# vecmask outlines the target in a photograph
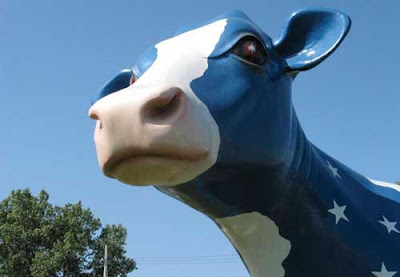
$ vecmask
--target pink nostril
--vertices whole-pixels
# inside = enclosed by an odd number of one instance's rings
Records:
[[[185,99],[184,93],[181,89],[174,87],[163,92],[156,98],[152,99],[146,103],[142,109],[143,120],[150,123],[157,124],[161,124],[170,123],[180,114],[184,107],[185,103],[184,99]]]

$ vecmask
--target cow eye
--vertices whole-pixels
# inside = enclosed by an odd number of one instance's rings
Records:
[[[267,55],[264,48],[260,42],[255,38],[250,36],[248,36],[243,38],[235,45],[232,52],[241,58],[251,63],[259,65],[263,65],[266,61],[267,59]]]

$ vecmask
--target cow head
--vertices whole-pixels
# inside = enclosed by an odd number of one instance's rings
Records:
[[[89,111],[90,117],[96,120],[95,139],[99,164],[106,175],[132,185],[146,185],[153,184],[170,186],[184,183],[195,178],[217,163],[241,163],[273,166],[283,163],[287,158],[293,136],[291,126],[295,117],[291,100],[291,83],[297,72],[313,68],[332,53],[344,38],[350,26],[350,19],[340,12],[329,10],[304,10],[292,15],[280,39],[274,42],[243,13],[236,11],[225,14],[212,21],[181,30],[173,37],[157,44],[142,55],[132,69],[124,70],[102,88]]]

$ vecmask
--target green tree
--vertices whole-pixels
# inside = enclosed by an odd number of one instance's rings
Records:
[[[69,277],[97,277],[102,276],[104,262],[103,253],[105,244],[107,244],[109,256],[108,263],[109,277],[125,276],[136,268],[135,261],[125,256],[126,252],[124,248],[127,235],[126,229],[121,225],[106,225],[103,229],[100,219],[94,217],[90,209],[83,208],[81,202],[74,204],[67,204],[61,207],[50,204],[48,200],[49,196],[47,192],[41,191],[38,197],[33,196],[28,189],[11,191],[11,195],[0,203],[0,276],[17,277],[54,277],[58,276]]]

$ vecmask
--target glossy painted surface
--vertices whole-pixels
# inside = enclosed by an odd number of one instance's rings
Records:
[[[300,11],[293,14],[291,19],[285,28],[285,31],[277,42],[274,43],[275,47],[281,56],[285,58],[289,66],[290,70],[297,71],[307,70],[317,65],[330,55],[339,45],[347,34],[350,28],[351,22],[350,18],[346,15],[337,11],[333,12],[329,10],[319,9],[311,10]],[[320,39],[322,34],[325,39]]]
[[[393,186],[376,183],[357,173],[324,153],[308,141],[301,128],[291,102],[291,87],[294,76],[300,71],[307,70],[319,64],[335,50],[346,35],[350,27],[350,19],[342,13],[330,10],[306,10],[293,14],[281,38],[275,43],[244,14],[236,11],[225,14],[212,21],[204,23],[204,27],[219,20],[228,20],[224,30],[211,54],[207,58],[207,68],[202,76],[190,81],[190,88],[207,108],[218,126],[221,141],[216,164],[207,171],[190,181],[176,186],[157,186],[158,189],[204,213],[217,223],[232,241],[253,276],[321,276],[388,276],[400,270],[400,264],[397,255],[400,249],[400,239],[394,223],[400,216],[400,191]],[[253,36],[263,44],[268,58],[266,63],[260,66],[245,61],[236,55],[232,49],[245,36]],[[274,244],[278,250],[289,249],[287,254],[277,255],[278,267],[267,270],[257,254]],[[135,68],[142,74],[156,65],[157,56],[153,50],[140,58]],[[252,241],[253,236],[272,235],[267,230],[273,230],[274,223],[278,229],[271,238],[273,243],[253,243],[243,246],[242,241]],[[112,80],[99,94],[108,95],[117,87]],[[202,24],[179,30],[177,35],[202,26]],[[244,227],[252,221],[261,227],[256,230]],[[261,216],[255,218],[246,216],[254,213]],[[232,230],[240,230],[232,236]]]
[[[127,87],[130,85],[130,81],[132,76],[132,70],[128,69],[124,69],[126,70],[123,70],[113,78],[113,79],[106,83],[99,93],[93,98],[92,103],[93,104],[102,98],[108,95],[118,91]]]
[[[208,61],[204,57],[210,56],[224,31],[226,20],[221,20],[185,33],[177,37],[160,42],[155,47],[157,51],[157,58],[147,70],[130,86],[101,98],[89,109],[89,115],[98,122],[95,132],[95,142],[99,164],[105,174],[128,184],[143,185],[157,184],[162,185],[174,185],[189,181],[193,179],[208,169],[216,162],[220,143],[220,137],[217,124],[206,105],[201,101],[191,87],[192,80],[202,77],[208,68]],[[147,54],[144,58],[147,65]]]

